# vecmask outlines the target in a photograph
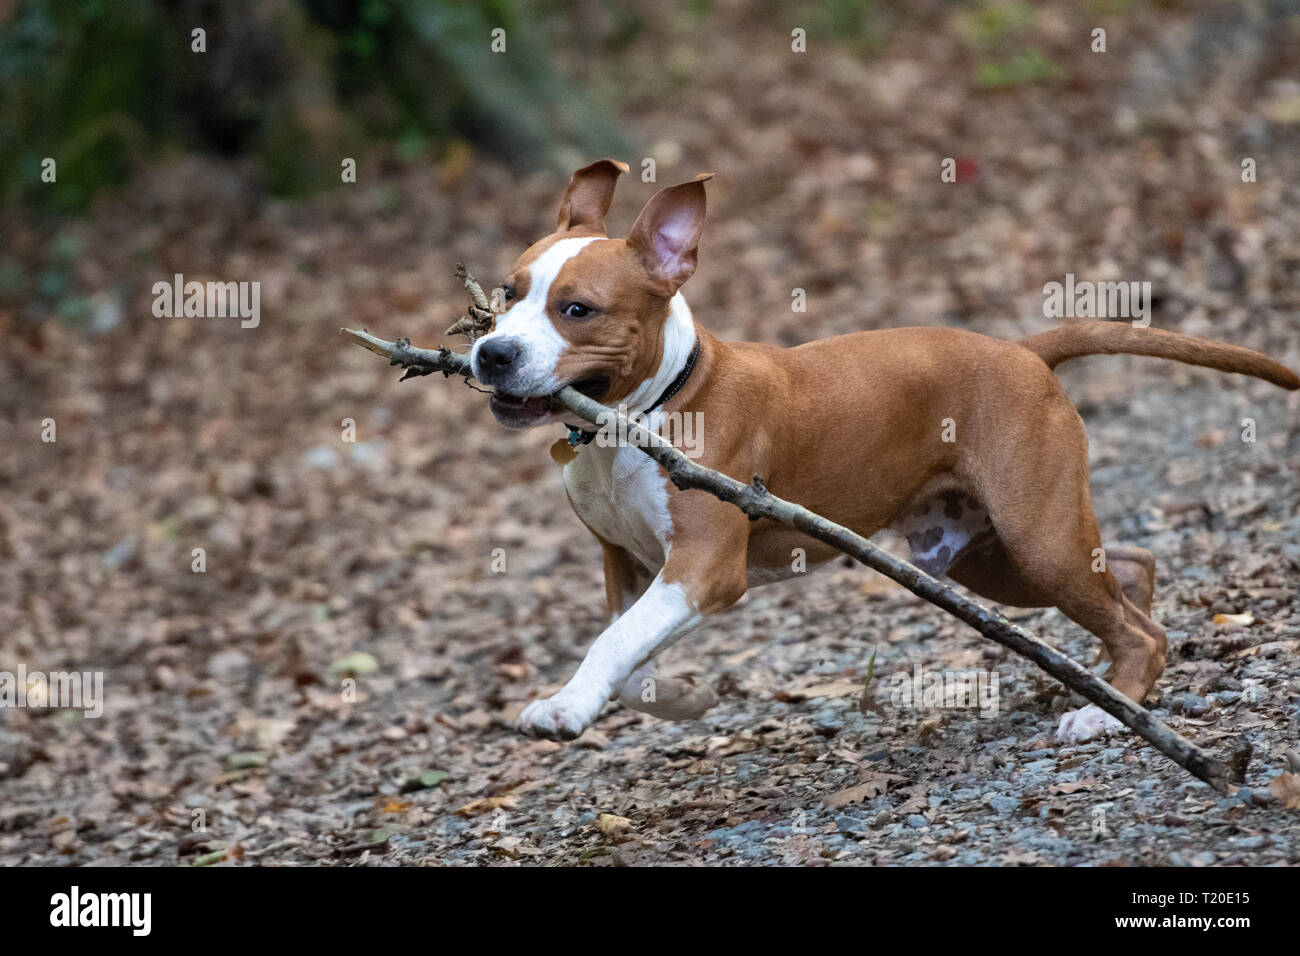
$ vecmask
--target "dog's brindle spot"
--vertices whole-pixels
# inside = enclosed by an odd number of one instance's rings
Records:
[[[892,528],[907,538],[913,563],[929,574],[942,575],[969,551],[990,541],[995,535],[990,516],[979,501],[960,490],[950,490],[941,493],[914,508]]]

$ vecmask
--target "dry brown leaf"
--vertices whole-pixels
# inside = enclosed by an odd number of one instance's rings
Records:
[[[1245,612],[1240,614],[1215,614],[1212,619],[1214,624],[1219,625],[1245,626],[1252,624],[1256,620],[1251,612]]]
[[[758,654],[763,650],[762,646],[758,646],[749,648],[737,653],[724,658],[723,662],[726,666],[733,667],[738,666]]]
[[[906,799],[903,803],[892,809],[892,813],[897,817],[904,817],[916,813],[920,813],[928,808],[928,801],[926,797],[923,793],[915,793]]]
[[[897,775],[885,773],[875,773],[856,785],[841,790],[825,798],[825,803],[832,808],[840,808],[859,801],[872,798],[886,792],[891,782],[902,781],[903,777]]]
[[[610,836],[618,836],[628,833],[632,827],[632,822],[627,818],[613,814],[603,813],[598,815],[596,822],[597,828],[603,833]]]
[[[848,696],[863,689],[863,682],[851,680],[838,680],[808,688],[802,692],[806,699],[815,699],[827,697],[839,697]]]
[[[1087,778],[1080,781],[1062,783],[1049,787],[1049,793],[1066,795],[1074,793],[1081,790],[1088,790],[1093,788],[1097,783],[1096,778]]]
[[[1273,779],[1269,786],[1269,793],[1282,803],[1283,807],[1287,809],[1300,809],[1300,773],[1285,772]]]
[[[474,816],[500,809],[512,809],[518,804],[518,799],[513,793],[500,796],[492,796],[476,799],[459,808],[456,813],[463,816]]]
[[[775,692],[773,698],[780,701],[796,703],[807,700],[829,697],[840,697],[847,696],[863,689],[864,685],[862,681],[858,681],[841,679],[807,687]]]

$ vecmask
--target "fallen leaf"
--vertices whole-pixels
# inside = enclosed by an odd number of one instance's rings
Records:
[[[723,659],[723,663],[727,666],[732,667],[738,666],[761,652],[763,648],[760,646],[752,647],[727,657]]]
[[[1071,794],[1081,790],[1088,790],[1093,788],[1097,783],[1096,778],[1087,778],[1083,780],[1072,782],[1067,782],[1051,786],[1048,793],[1057,794]]]
[[[814,699],[826,697],[839,697],[848,696],[862,689],[862,684],[854,680],[838,680],[815,686],[807,689],[802,692],[806,699]]]
[[[262,752],[243,752],[229,754],[224,762],[228,771],[237,771],[263,767],[267,764],[267,755]]]
[[[597,827],[602,833],[612,836],[623,835],[631,830],[632,824],[628,818],[602,812],[597,818],[596,823]]]
[[[1249,625],[1255,621],[1253,614],[1249,612],[1245,612],[1240,614],[1215,614],[1212,619],[1214,624],[1219,625],[1244,626]]]
[[[471,816],[480,815],[498,809],[512,809],[518,804],[518,798],[512,794],[497,796],[492,796],[476,799],[459,808],[456,813],[463,816]]]
[[[894,774],[878,773],[871,775],[863,781],[855,785],[839,791],[825,798],[825,803],[832,808],[840,808],[859,801],[876,797],[887,791],[890,783],[905,779]]]
[[[449,777],[448,772],[437,770],[428,770],[416,776],[407,778],[400,787],[401,793],[408,793],[424,789],[429,789],[436,786]]]
[[[1269,793],[1280,801],[1285,809],[1300,809],[1300,773],[1285,772],[1273,779],[1269,786]]]
[[[862,684],[857,681],[841,679],[807,687],[774,692],[772,696],[776,700],[795,703],[807,700],[829,697],[843,697],[862,690]]]
[[[891,813],[897,817],[904,817],[914,813],[918,813],[926,809],[928,804],[928,799],[924,793],[914,793],[906,799],[903,803],[892,809]]]
[[[380,668],[377,660],[370,654],[363,652],[355,652],[336,659],[330,666],[329,673],[333,676],[354,676],[376,672]]]

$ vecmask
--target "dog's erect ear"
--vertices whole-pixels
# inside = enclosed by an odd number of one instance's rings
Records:
[[[604,218],[611,204],[618,176],[629,171],[628,164],[610,159],[602,159],[575,172],[561,199],[557,220],[557,229],[562,232],[582,227],[605,232]]]
[[[705,219],[706,199],[704,184],[714,174],[705,173],[688,182],[660,190],[646,205],[633,225],[626,241],[637,254],[652,279],[661,285],[663,294],[672,296],[696,269],[698,244]]]

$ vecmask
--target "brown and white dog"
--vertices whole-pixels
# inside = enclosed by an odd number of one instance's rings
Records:
[[[772,492],[867,536],[889,527],[905,534],[917,564],[998,603],[1024,607],[1055,606],[1102,641],[1115,687],[1140,704],[1165,668],[1166,634],[1150,617],[1155,562],[1143,548],[1102,547],[1090,497],[1087,446],[1082,421],[1051,369],[1064,360],[1096,353],[1141,354],[1255,376],[1286,388],[1300,388],[1300,379],[1285,366],[1247,349],[1119,323],[1087,321],[1012,343],[950,328],[905,328],[854,333],[786,349],[755,343],[723,343],[697,326],[679,290],[693,272],[705,216],[705,176],[659,191],[641,211],[626,239],[607,238],[604,220],[623,164],[604,159],[576,172],[561,201],[556,230],[523,253],[504,282],[496,327],[474,343],[473,374],[496,391],[490,403],[497,420],[513,429],[563,423],[566,413],[551,397],[566,385],[660,424],[665,413],[693,412],[704,427],[700,463],[746,482],[758,474]],[[610,622],[562,691],[529,704],[518,720],[524,734],[571,740],[592,723],[611,696],[635,709],[673,720],[697,716],[716,701],[711,689],[684,681],[653,680],[653,658],[706,618],[733,605],[749,587],[793,576],[793,549],[802,548],[810,565],[836,557],[837,551],[771,519],[751,522],[744,513],[704,492],[678,490],[642,450],[581,443],[562,475],[573,510],[602,544]],[[1091,704],[1063,716],[1057,736],[1074,742],[1112,731],[1119,723]]]

